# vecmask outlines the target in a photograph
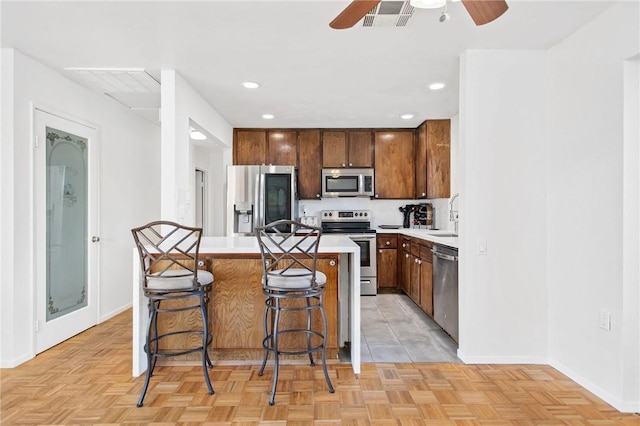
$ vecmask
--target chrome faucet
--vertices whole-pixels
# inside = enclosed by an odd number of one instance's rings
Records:
[[[455,193],[451,198],[449,202],[449,220],[454,222],[454,232],[457,236],[458,232],[458,210],[454,210],[453,208],[453,204],[455,200],[455,199],[459,197],[459,193]]]

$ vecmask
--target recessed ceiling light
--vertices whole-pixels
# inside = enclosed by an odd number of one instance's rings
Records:
[[[246,81],[242,83],[243,87],[247,88],[248,89],[255,89],[260,87],[261,86],[260,83],[252,81]]]
[[[264,119],[269,119],[269,120],[274,118],[274,115],[272,114],[263,114],[262,117]]]
[[[405,113],[400,115],[400,118],[404,120],[408,120],[414,118],[414,114],[409,113]]]
[[[197,130],[191,130],[190,133],[190,138],[194,140],[205,140],[208,138],[204,134]]]
[[[432,90],[439,90],[445,87],[445,84],[441,82],[433,82],[435,83],[431,83],[428,87]]]

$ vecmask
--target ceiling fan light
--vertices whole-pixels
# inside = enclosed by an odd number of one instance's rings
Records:
[[[429,9],[440,8],[444,6],[446,1],[447,0],[411,0],[410,5],[415,8],[425,9]]]
[[[262,114],[262,118],[265,119],[269,120],[274,119],[275,116],[274,115],[269,113],[264,113],[266,114]]]
[[[410,113],[405,113],[400,115],[400,118],[404,120],[408,120],[414,118],[414,114]]]

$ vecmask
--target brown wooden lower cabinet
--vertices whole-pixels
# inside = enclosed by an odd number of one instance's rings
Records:
[[[408,295],[410,295],[411,279],[411,270],[412,258],[410,250],[411,248],[411,239],[404,237],[402,240],[402,252],[400,253],[401,259],[399,263],[400,271],[400,288]]]
[[[381,233],[377,235],[377,256],[376,260],[377,270],[377,282],[378,288],[396,288],[398,280],[398,253],[397,248],[398,234]]]
[[[263,294],[261,282],[262,272],[261,259],[254,255],[217,255],[212,259],[206,259],[213,264],[214,282],[209,304],[209,327],[214,336],[210,351],[211,359],[229,359],[238,360],[261,359],[264,353],[262,344],[264,337],[263,319],[266,296]],[[328,276],[324,298],[324,302],[328,325],[327,346],[327,358],[337,357],[338,347],[338,255],[320,255],[317,268]],[[159,325],[163,332],[180,329],[186,324],[194,328],[199,327],[200,319],[198,312],[193,311],[181,316],[179,312],[170,318],[160,318]],[[281,317],[281,327],[289,328],[298,324],[297,328],[306,328],[306,313],[293,314],[286,312]],[[285,336],[280,342],[283,348],[305,347],[307,338],[299,336]],[[315,329],[322,330],[320,314],[315,310],[312,320]],[[186,360],[199,359],[200,354],[187,355]],[[183,345],[184,341],[176,341],[175,345]]]
[[[420,239],[408,237],[398,237],[402,239],[399,265],[400,287],[418,306],[430,316],[433,317],[433,309],[432,258],[431,251],[432,243]]]
[[[431,248],[433,244],[424,242],[420,250],[420,294],[419,305],[429,316],[433,317],[433,269]]]

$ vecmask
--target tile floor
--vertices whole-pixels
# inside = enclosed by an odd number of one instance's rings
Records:
[[[442,362],[461,363],[456,355],[457,343],[445,332],[412,301],[404,294],[390,294],[386,293],[373,296],[361,296],[361,362],[392,362],[397,363],[408,362]]]

